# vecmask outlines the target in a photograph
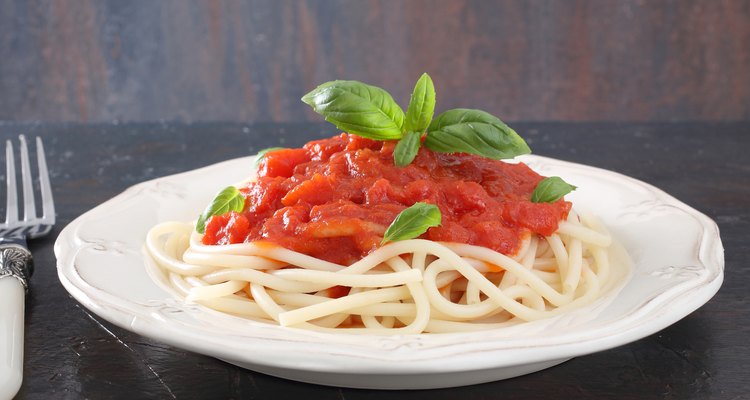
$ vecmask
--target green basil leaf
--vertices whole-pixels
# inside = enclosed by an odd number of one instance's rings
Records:
[[[426,232],[431,227],[439,226],[441,223],[441,213],[438,207],[432,204],[418,202],[410,207],[405,209],[398,215],[387,229],[382,240],[381,245],[389,241],[397,241],[415,238]]]
[[[267,154],[274,151],[285,149],[286,148],[280,147],[271,147],[269,148],[263,149],[258,152],[254,163],[254,169],[258,168],[261,162],[266,155]]]
[[[419,132],[408,131],[405,135],[395,146],[393,156],[395,165],[399,167],[404,167],[410,164],[414,159],[418,153],[421,142],[421,138],[422,134]]]
[[[544,178],[537,186],[532,193],[531,202],[540,203],[544,202],[551,203],[556,201],[577,188],[577,187],[569,184],[559,177],[555,176]]]
[[[526,142],[518,134],[499,119],[484,111],[469,109],[452,109],[441,114],[433,120],[428,129],[424,144],[427,147],[435,151],[449,153],[461,152],[475,154],[494,159],[506,159],[531,152]]]
[[[240,191],[235,186],[229,186],[218,193],[212,201],[205,209],[203,213],[199,217],[196,224],[196,231],[201,234],[205,233],[205,226],[206,222],[211,216],[223,214],[232,211],[241,212],[244,208],[245,204],[245,200]]]
[[[324,116],[326,120],[332,123],[338,128],[349,133],[377,140],[387,140],[400,139],[403,133],[404,113],[388,92],[380,88],[355,81],[336,80],[322,84],[309,93],[303,96],[301,100],[312,107],[314,111]]]
[[[413,131],[423,133],[429,126],[433,116],[436,100],[436,95],[432,79],[427,73],[424,73],[417,82],[413,91],[409,105],[405,116],[404,131]]]

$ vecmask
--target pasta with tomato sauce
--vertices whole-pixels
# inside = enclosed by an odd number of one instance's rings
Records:
[[[523,163],[509,163],[472,154],[437,152],[422,146],[407,166],[394,166],[395,141],[370,139],[346,133],[327,139],[313,141],[298,149],[279,149],[265,154],[252,178],[231,188],[234,195],[226,203],[236,202],[236,209],[220,212],[197,222],[166,222],[149,231],[145,246],[157,269],[168,277],[169,285],[182,298],[229,314],[288,327],[350,333],[401,334],[456,332],[495,328],[551,317],[596,301],[619,265],[608,253],[613,239],[595,217],[577,214],[564,198],[549,202],[531,202],[533,190],[545,179]],[[442,219],[411,238],[388,241],[388,229],[399,215],[417,203],[435,206]]]

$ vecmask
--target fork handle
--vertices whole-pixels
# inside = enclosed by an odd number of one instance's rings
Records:
[[[20,387],[23,375],[24,319],[25,291],[32,261],[31,252],[19,245],[0,245],[0,398],[11,398],[16,394]]]

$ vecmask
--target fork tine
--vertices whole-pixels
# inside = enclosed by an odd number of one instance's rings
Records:
[[[11,141],[7,139],[6,144],[6,181],[7,185],[6,214],[6,224],[10,226],[18,221],[18,213],[17,194],[16,183],[15,164],[13,152],[13,147]]]
[[[23,220],[28,222],[36,219],[37,213],[36,214],[35,200],[32,177],[32,172],[30,166],[28,148],[25,135],[19,135],[20,147],[21,169],[21,175],[23,190],[24,205],[23,216],[24,214]]]
[[[53,225],[55,221],[55,213],[53,197],[46,161],[46,157],[42,140],[39,136],[36,140],[38,167],[40,179],[41,194],[43,205],[43,218],[45,224]]]

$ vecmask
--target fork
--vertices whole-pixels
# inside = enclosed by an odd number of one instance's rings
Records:
[[[46,234],[50,231],[55,221],[54,205],[42,141],[38,136],[36,140],[38,174],[42,206],[42,216],[38,216],[26,137],[20,134],[19,139],[23,203],[20,211],[18,199],[13,145],[10,140],[6,140],[6,180],[7,184],[6,205],[6,219],[0,226],[0,399],[11,398],[16,394],[22,382],[23,360],[24,296],[28,289],[28,281],[33,271],[33,258],[26,245],[26,240],[36,238]],[[19,219],[19,213],[22,209],[23,217]]]

